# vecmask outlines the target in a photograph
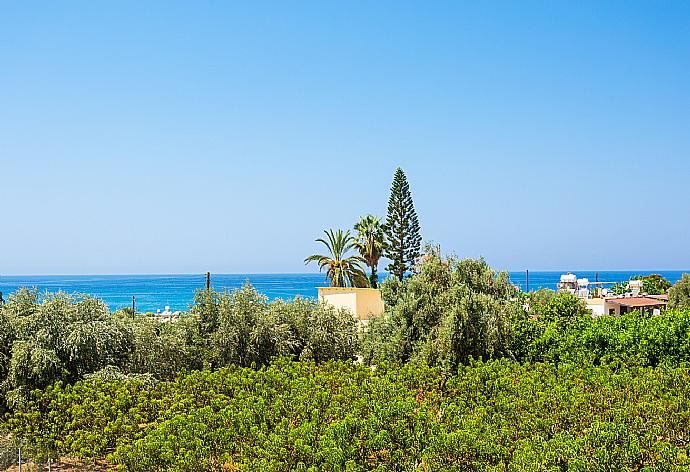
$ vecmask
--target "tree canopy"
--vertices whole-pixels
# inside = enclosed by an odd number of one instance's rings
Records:
[[[690,274],[684,273],[681,277],[668,291],[669,299],[669,303],[672,308],[690,308]]]
[[[310,256],[305,259],[305,265],[313,262],[317,263],[320,271],[326,270],[326,278],[332,287],[365,287],[369,285],[365,272],[362,266],[366,261],[361,256],[355,255],[348,255],[348,252],[355,247],[355,242],[349,231],[335,230],[324,230],[327,239],[320,238],[316,240],[326,246],[329,254],[315,254]]]
[[[385,227],[386,227],[387,245],[385,252],[385,256],[392,261],[388,268],[389,272],[401,281],[406,273],[411,270],[420,254],[421,242],[420,228],[418,218],[414,206],[407,178],[401,168],[397,168],[391,188],[391,193],[388,204],[388,212]]]
[[[460,259],[453,257],[443,258],[438,249],[428,248],[419,272],[402,281],[389,279],[381,286],[387,304],[385,313],[370,321],[369,330],[363,341],[363,355],[368,359],[412,360],[440,366],[451,370],[472,359],[504,356],[505,339],[509,330],[507,306],[516,289],[510,282],[507,273],[496,274],[484,260]]]
[[[372,288],[378,288],[378,280],[377,269],[379,261],[383,254],[386,247],[385,234],[385,226],[381,224],[380,218],[370,215],[363,217],[355,224],[354,228],[357,233],[354,243],[355,247],[370,268],[371,272],[369,280]]]

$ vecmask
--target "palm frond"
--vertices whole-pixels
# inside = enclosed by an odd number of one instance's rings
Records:
[[[324,245],[328,250],[329,255],[317,254],[305,258],[305,265],[313,262],[318,263],[320,272],[326,270],[326,280],[329,281],[331,286],[345,287],[347,286],[356,287],[367,286],[368,284],[363,266],[366,266],[367,260],[359,255],[355,255],[347,256],[348,252],[356,247],[355,240],[348,229],[347,231],[330,229],[324,231],[326,238],[320,238],[315,241]]]

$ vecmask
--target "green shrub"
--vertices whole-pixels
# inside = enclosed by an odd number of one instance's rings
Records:
[[[137,381],[81,381],[74,385],[59,384],[32,394],[31,402],[14,413],[7,422],[16,435],[56,454],[89,459],[108,455],[110,461],[129,471],[168,470],[188,471],[221,470],[311,471],[418,470],[458,471],[471,470],[686,470],[690,465],[686,450],[690,419],[690,371],[687,367],[615,368],[560,364],[519,364],[508,360],[471,363],[453,374],[419,365],[395,366],[381,363],[376,369],[335,360],[323,364],[282,360],[260,369],[227,368],[214,372],[196,372],[147,387]]]
[[[669,305],[673,308],[690,308],[690,274],[687,273],[682,275],[681,279],[674,284],[669,290]]]
[[[646,276],[637,275],[630,278],[629,280],[643,280],[642,292],[652,295],[656,295],[665,294],[672,285],[668,280],[659,274],[650,274]],[[622,294],[629,291],[629,282],[616,282],[611,289],[615,294]]]
[[[516,312],[511,319],[511,352],[517,360],[525,362],[580,362],[597,364],[604,363],[624,363],[629,365],[654,366],[664,363],[678,365],[690,361],[690,310],[664,310],[657,316],[643,317],[637,311],[617,316],[602,316],[594,318],[586,309],[582,301],[569,294],[560,294],[529,312]]]
[[[427,253],[417,273],[401,282],[389,279],[382,284],[383,297],[386,302],[386,313],[370,321],[370,327],[363,340],[365,359],[369,361],[384,359],[419,362],[451,370],[471,359],[499,357],[506,355],[508,328],[507,322],[510,300],[516,293],[516,288],[510,282],[506,273],[496,274],[484,260],[443,258],[437,249]]]
[[[288,303],[278,299],[271,302],[249,285],[245,285],[242,289],[231,292],[207,294],[203,292],[197,295],[198,303],[191,310],[192,316],[199,318],[203,331],[207,333],[204,346],[207,354],[208,364],[214,368],[234,364],[242,366],[265,365],[275,356],[284,356],[321,361],[329,359],[349,359],[356,353],[358,337],[356,321],[350,313],[315,301],[299,297]]]
[[[669,281],[659,274],[649,274],[651,275],[644,276],[640,278],[643,282],[643,292],[652,295],[656,295],[665,294],[672,285]]]
[[[267,364],[273,356],[291,356],[296,359],[313,359],[317,361],[351,358],[357,351],[358,335],[356,322],[350,314],[316,302],[297,297],[293,302],[274,301],[270,303],[249,284],[239,290],[221,293],[210,290],[197,293],[190,313],[184,314],[177,321],[164,323],[145,315],[134,316],[122,311],[111,313],[103,302],[90,296],[46,293],[42,294],[35,290],[22,289],[11,295],[7,304],[0,306],[0,408],[23,403],[32,389],[47,387],[57,381],[72,383],[96,373],[104,378],[144,376],[153,379],[172,379],[180,372],[198,369],[216,368],[232,364],[246,366]]]

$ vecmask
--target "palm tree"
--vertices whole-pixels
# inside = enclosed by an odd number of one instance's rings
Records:
[[[320,271],[327,267],[326,280],[330,280],[330,286],[337,287],[363,287],[368,286],[366,274],[361,264],[366,262],[361,256],[352,256],[346,257],[348,251],[354,247],[354,240],[349,231],[344,232],[340,229],[335,231],[331,229],[323,232],[327,235],[327,240],[320,238],[315,240],[324,244],[328,250],[329,255],[316,254],[305,258],[305,264],[312,262],[318,263]]]
[[[381,218],[370,215],[361,218],[355,225],[354,228],[358,233],[354,243],[354,246],[371,269],[370,282],[371,287],[377,288],[378,282],[377,267],[386,245],[385,240],[385,229],[381,222]]]

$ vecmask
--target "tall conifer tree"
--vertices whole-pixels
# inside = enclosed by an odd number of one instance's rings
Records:
[[[411,270],[420,254],[421,238],[419,224],[411,195],[407,179],[401,168],[397,168],[391,188],[391,195],[389,199],[386,225],[386,235],[388,240],[386,255],[392,262],[388,267],[389,272],[402,281],[406,272]]]

